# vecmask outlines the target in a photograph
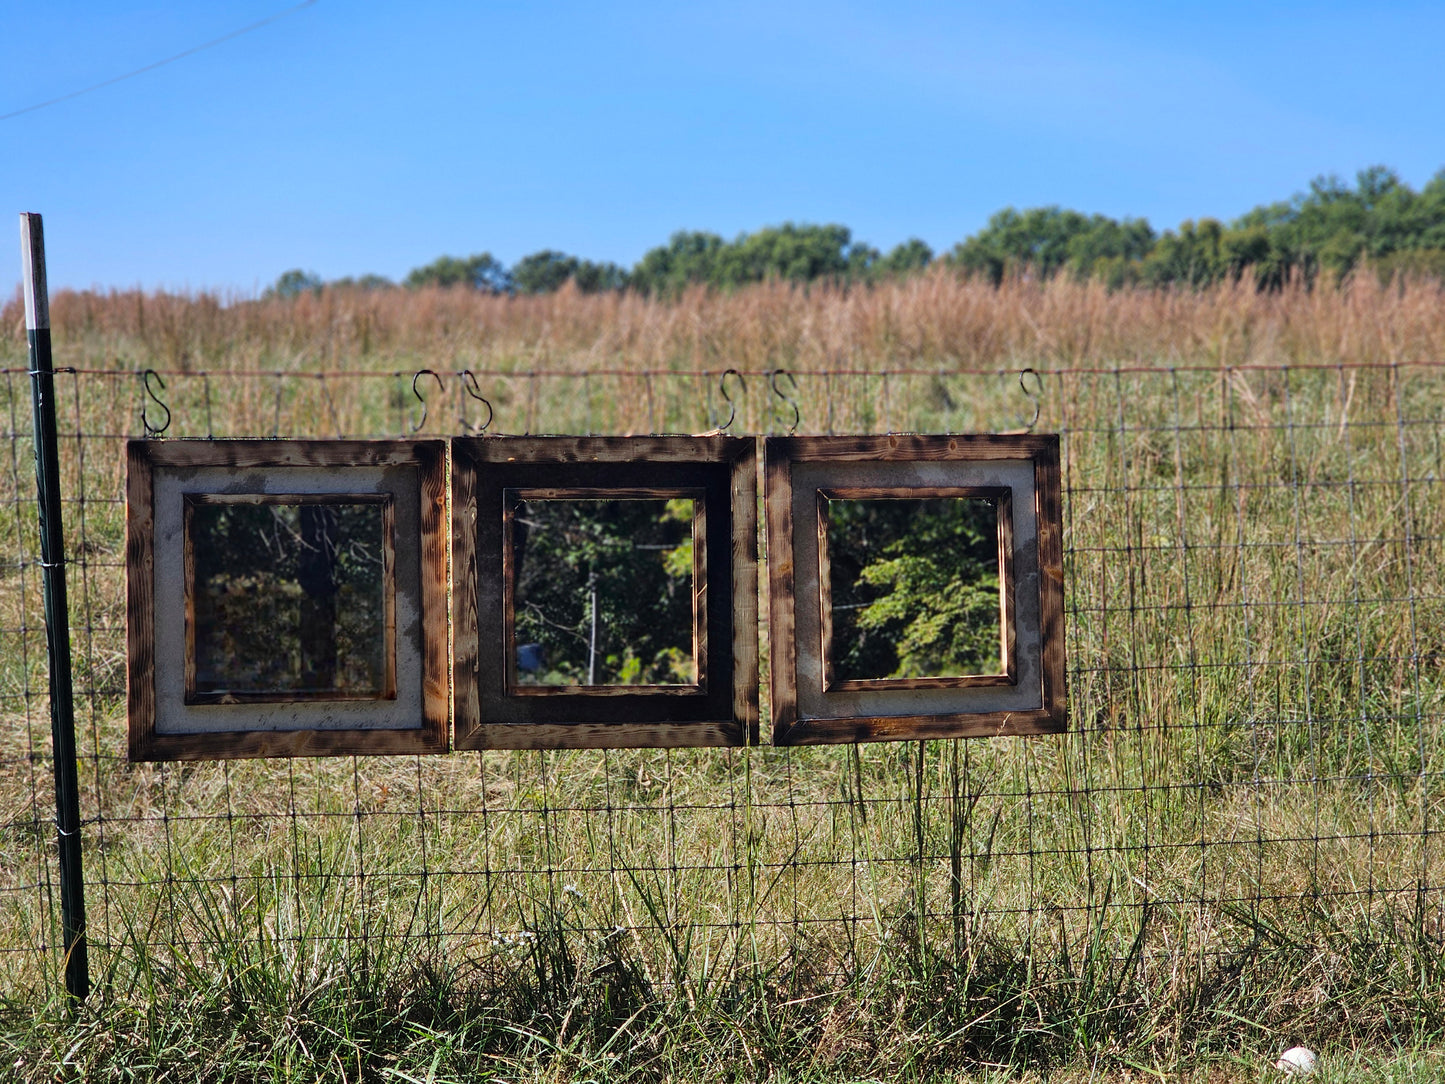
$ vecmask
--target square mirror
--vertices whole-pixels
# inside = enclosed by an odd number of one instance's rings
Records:
[[[393,532],[394,500],[391,494],[185,494],[186,704],[260,702],[309,699],[392,699],[396,696]]]
[[[707,607],[705,491],[699,489],[655,490],[638,493],[601,489],[513,489],[505,494],[504,614],[508,619],[508,688],[516,695],[549,695],[613,688],[642,693],[705,692]]]
[[[1011,684],[1015,671],[1011,598],[1011,527],[1010,490],[1003,488],[889,490],[886,486],[818,490],[818,543],[821,645],[825,689],[858,690],[895,687],[937,688]]]

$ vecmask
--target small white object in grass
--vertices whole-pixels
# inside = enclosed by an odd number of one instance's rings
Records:
[[[1313,1072],[1316,1064],[1315,1054],[1307,1048],[1300,1046],[1296,1046],[1285,1050],[1274,1067],[1287,1075],[1305,1075]]]

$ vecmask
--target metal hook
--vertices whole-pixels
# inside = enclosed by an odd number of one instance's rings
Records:
[[[1033,403],[1033,415],[1026,428],[1027,432],[1032,433],[1039,420],[1041,409],[1041,398],[1044,389],[1041,375],[1030,366],[1021,370],[1019,374],[1019,385],[1023,394]],[[1030,391],[1026,379],[1029,375],[1033,375],[1036,385],[1036,391]]]
[[[736,376],[741,394],[746,394],[746,384],[743,375],[736,368],[729,368],[723,372],[719,384],[720,393],[729,406],[729,415],[726,421],[717,427],[719,432],[726,432],[736,418],[736,404],[728,392],[726,385],[728,375]]]
[[[479,386],[476,376],[468,369],[461,372],[462,388],[466,395],[482,403],[486,408],[487,412],[485,421],[480,426],[466,420],[464,411],[458,415],[458,419],[463,428],[479,436],[489,428],[494,416],[493,408],[489,401],[481,395]]]
[[[777,381],[780,376],[785,376],[792,385],[793,392],[795,396],[799,389],[795,377],[785,369],[777,368],[769,372],[769,386],[772,394],[793,408],[794,420],[788,430],[789,435],[795,433],[800,423],[800,412],[796,399],[784,394],[778,387]],[[779,415],[774,409],[774,420],[778,419]]]
[[[161,390],[165,390],[166,384],[156,371],[148,368],[142,372],[142,380],[145,393],[165,414],[165,420],[158,426],[151,425],[144,402],[142,406],[142,422],[145,435],[149,438],[161,436],[169,427],[172,417],[168,406],[159,397],[150,384],[153,377]]]
[[[424,428],[428,417],[428,408],[425,400],[418,389],[418,383],[423,376],[430,375],[436,380],[441,391],[445,392],[445,386],[442,377],[434,371],[429,369],[421,369],[415,373],[411,385],[413,394],[422,407],[420,420],[410,428],[412,433],[418,432]]]

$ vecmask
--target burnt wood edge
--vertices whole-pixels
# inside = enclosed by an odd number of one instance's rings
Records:
[[[815,493],[816,517],[819,617],[819,657],[821,662],[822,684],[825,692],[836,688],[833,653],[833,615],[830,518],[827,505],[836,491],[819,489]]]
[[[412,465],[424,468],[439,453],[445,455],[446,441],[435,438],[412,440],[280,440],[258,439],[175,439],[165,440],[133,438],[127,442],[127,450],[136,449],[154,466],[178,468],[193,467],[271,467],[340,466],[375,467]]]
[[[155,738],[156,703],[154,657],[153,483],[151,465],[144,442],[132,441],[127,443],[126,510],[127,679],[128,759],[133,762],[147,760]]]
[[[483,723],[468,735],[464,745],[459,739],[456,748],[472,750],[501,749],[570,749],[734,747],[748,744],[748,728],[735,722],[721,721],[638,723]]]
[[[447,447],[444,441],[433,441],[418,449],[420,520],[421,543],[418,556],[421,582],[423,641],[422,728],[427,737],[427,751],[443,753],[448,752],[452,702],[449,587],[450,581],[448,534],[451,525],[447,497]]]
[[[1017,648],[1017,604],[1016,539],[1013,520],[1013,496],[1011,488],[1003,488],[997,500],[997,519],[1001,636],[1001,667],[1010,684],[1018,684]]]
[[[247,758],[295,758],[316,756],[375,755],[412,755],[446,753],[445,737],[424,726],[410,729],[360,729],[272,731],[239,731],[163,734],[153,734],[141,757],[132,756],[131,760],[170,761],[224,760]]]
[[[783,744],[797,718],[794,548],[793,544],[791,464],[787,456],[775,444],[776,438],[768,438],[765,444],[764,467],[764,510],[766,518],[766,548],[768,571],[769,642],[770,654],[770,698],[773,744]]]
[[[562,696],[599,697],[637,696],[705,696],[708,690],[701,684],[675,685],[649,684],[627,685],[565,685],[521,684],[510,685],[507,691],[508,696],[544,698]]]
[[[1057,455],[1057,434],[1000,435],[991,434],[905,435],[882,436],[772,436],[765,438],[765,456],[782,458],[793,461],[883,461],[894,460],[915,462],[1036,458],[1047,453],[1051,446]]]
[[[1027,711],[1009,712],[899,716],[864,716],[835,719],[805,718],[796,721],[780,734],[775,731],[774,745],[850,744],[867,742],[1053,734],[1064,732],[1065,726],[1050,712],[1042,708]]]
[[[476,607],[478,591],[475,544],[477,531],[476,476],[471,460],[454,455],[452,461],[451,539],[452,543],[452,640],[454,724],[454,749],[481,748],[472,743],[480,725],[478,653],[479,649],[479,625]]]
[[[755,745],[759,743],[759,650],[760,642],[758,600],[757,441],[743,439],[733,449],[730,492],[731,508],[733,707],[734,723],[743,728],[743,743]]]
[[[709,670],[708,603],[709,587],[707,529],[708,524],[706,494],[705,489],[701,495],[693,498],[693,517],[690,527],[693,546],[692,585],[692,655],[694,667],[694,687],[700,692],[707,693]]]
[[[1035,459],[1035,482],[1040,605],[1040,620],[1043,709],[1060,731],[1067,727],[1067,714],[1062,519],[1061,476],[1058,435],[1050,435],[1046,449]]]
[[[632,462],[644,459],[657,462],[731,462],[756,439],[751,437],[707,436],[682,436],[592,437],[554,436],[524,437],[496,435],[451,438],[453,457],[464,456],[476,463],[545,463]]]

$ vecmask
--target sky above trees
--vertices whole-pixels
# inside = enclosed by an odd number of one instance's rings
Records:
[[[1418,191],[1445,162],[1445,86],[1435,74],[1445,15],[1439,4],[1034,4],[737,3],[731,5],[450,3],[316,2],[270,25],[134,78],[1,122],[10,166],[0,174],[0,207],[44,213],[53,285],[209,289],[254,295],[289,268],[305,267],[328,279],[375,273],[397,280],[443,253],[489,252],[508,266],[546,249],[628,267],[678,229],[730,237],[782,222],[842,223],[883,253],[916,236],[940,253],[981,230],[1000,208],[1060,206],[1174,230],[1184,219],[1233,221],[1257,205],[1306,190],[1313,177],[1386,163]],[[287,9],[286,0],[163,6],[131,0],[59,0],[7,12],[8,59],[0,72],[0,116],[125,73]],[[10,293],[19,279],[18,250],[0,263],[0,291]]]

